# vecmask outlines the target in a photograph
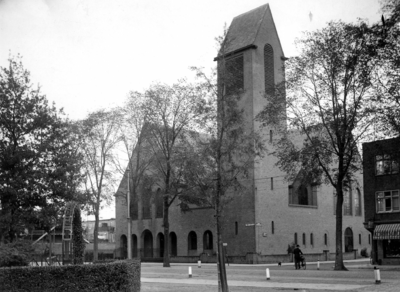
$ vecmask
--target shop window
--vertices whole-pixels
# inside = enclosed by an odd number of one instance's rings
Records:
[[[384,257],[387,258],[400,258],[400,240],[398,239],[391,239],[387,240],[383,240],[383,245]]]
[[[397,190],[393,190],[391,191],[386,191],[376,192],[376,203],[377,213],[383,213],[398,212],[400,211],[399,206],[399,191]]]

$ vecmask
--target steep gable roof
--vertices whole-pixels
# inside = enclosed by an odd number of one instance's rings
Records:
[[[227,48],[225,53],[229,53],[248,46],[253,44],[256,38],[258,31],[269,5],[267,4],[264,5],[237,16],[233,19],[228,31],[226,39],[227,41]]]
[[[227,35],[225,40],[226,44],[224,55],[244,50],[248,48],[256,48],[255,42],[259,31],[263,21],[269,17],[272,22],[275,32],[276,30],[272,17],[270,10],[269,4],[266,4],[259,7],[237,16],[233,19],[231,24],[228,30]]]

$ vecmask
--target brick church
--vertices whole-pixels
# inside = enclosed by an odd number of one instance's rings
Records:
[[[310,259],[323,257],[333,259],[335,251],[335,199],[333,187],[326,185],[303,185],[295,181],[289,182],[285,180],[285,174],[275,166],[276,158],[270,155],[264,155],[254,166],[246,187],[247,191],[234,199],[227,208],[222,229],[222,237],[227,246],[227,250],[230,259],[237,262],[258,263],[272,261],[288,255],[288,245],[300,244],[302,250]],[[283,65],[285,58],[268,3],[267,4],[233,18],[227,36],[230,40],[228,53],[231,58],[237,58],[243,66],[243,91],[240,102],[244,109],[247,127],[258,129],[260,125],[253,120],[265,105],[266,100],[264,93],[270,84],[278,84],[284,80]],[[204,261],[215,261],[216,243],[216,231],[213,209],[201,208],[193,208],[190,212],[182,213],[176,203],[170,206],[170,233],[169,237],[171,261],[192,261],[196,258],[200,258]],[[164,239],[162,223],[162,200],[141,197],[138,202],[137,215],[132,222],[132,257],[153,258],[161,258],[164,253]],[[345,193],[343,219],[343,250],[353,257],[364,248],[370,251],[371,245],[370,233],[363,227],[363,188],[361,173],[349,191]],[[125,199],[121,194],[126,193],[126,179],[123,179],[116,194],[116,244],[119,256],[126,256],[127,238],[127,207]],[[266,140],[274,140],[274,131],[266,126],[263,130]],[[273,146],[269,142],[268,151]]]

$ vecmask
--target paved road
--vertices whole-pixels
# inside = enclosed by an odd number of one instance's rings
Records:
[[[333,262],[321,262],[319,271],[316,263],[308,263],[307,270],[295,270],[293,264],[273,265],[233,265],[227,266],[228,284],[232,291],[280,291],[284,290],[317,291],[400,291],[400,267],[380,266],[381,284],[375,284],[374,268],[365,261],[358,260],[345,263],[349,271],[333,271]],[[162,264],[157,263],[142,263],[142,291],[216,291],[217,282],[217,270],[215,264],[204,264],[199,268],[194,264],[172,264],[170,268],[162,268]],[[269,268],[270,280],[266,279],[266,268]],[[188,276],[189,265],[192,267],[192,278]]]

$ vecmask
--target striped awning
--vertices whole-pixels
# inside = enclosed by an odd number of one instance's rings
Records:
[[[376,227],[374,231],[373,239],[377,240],[392,239],[400,239],[400,224],[383,224],[376,226]]]

